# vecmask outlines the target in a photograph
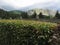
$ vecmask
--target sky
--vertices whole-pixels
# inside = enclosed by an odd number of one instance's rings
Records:
[[[43,8],[44,7],[51,8],[51,7],[56,9],[60,9],[60,5],[59,7],[60,3],[60,0],[0,0],[0,8],[8,10],[18,9],[26,7],[32,6],[36,7],[37,6],[38,7],[41,8],[39,7]],[[31,8],[32,8],[33,7],[31,7]],[[35,5],[36,5],[36,6],[35,6]]]

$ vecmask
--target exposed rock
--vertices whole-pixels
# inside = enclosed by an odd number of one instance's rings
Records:
[[[44,15],[49,16],[50,16],[54,17],[56,13],[56,10],[52,10],[44,9],[35,9],[27,11],[28,15],[32,15],[35,11],[37,14],[38,16],[40,12]]]

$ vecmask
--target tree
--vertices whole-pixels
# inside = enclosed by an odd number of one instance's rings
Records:
[[[0,18],[4,19],[6,17],[7,13],[8,12],[2,9],[0,9]]]
[[[27,12],[22,12],[24,13],[21,13],[22,18],[27,19],[28,17],[28,16]]]
[[[59,11],[57,11],[55,17],[59,19],[60,17]]]
[[[31,15],[31,18],[36,18],[36,13],[35,11],[33,15]]]
[[[43,18],[44,17],[42,13],[43,12],[40,12],[39,17],[39,18]]]

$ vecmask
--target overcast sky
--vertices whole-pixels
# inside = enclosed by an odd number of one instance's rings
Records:
[[[60,8],[60,0],[0,0],[0,8],[3,8],[3,9],[7,8],[7,9],[12,9],[13,8],[13,9],[19,9],[19,8],[27,7],[32,5],[39,4],[40,5],[40,8],[42,6],[41,4],[43,4],[44,7],[46,5],[47,7],[50,7],[52,5],[52,6],[56,6],[57,8]],[[44,5],[44,4],[46,4]],[[55,8],[55,7],[54,7]]]

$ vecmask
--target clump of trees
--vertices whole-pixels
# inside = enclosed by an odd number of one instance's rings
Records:
[[[26,12],[21,12],[21,14],[18,14],[17,12],[17,14],[10,11],[7,11],[0,9],[0,18],[3,19],[20,19],[21,17],[24,18],[28,18],[28,16]]]
[[[24,12],[22,13],[21,14],[22,18],[27,19],[29,17],[27,13],[28,12]]]
[[[35,19],[37,14],[36,13],[35,11],[31,16],[28,17],[31,19]]]
[[[38,16],[36,13],[37,12],[33,12],[35,13],[29,16],[27,13],[28,12],[23,12],[15,13],[8,11],[6,11],[2,9],[0,9],[0,19],[38,19],[36,18],[40,19],[43,18],[41,19],[45,18],[49,19],[51,17],[43,15],[41,11]],[[57,18],[55,19],[60,19],[60,16],[59,11],[57,11],[55,17]]]

